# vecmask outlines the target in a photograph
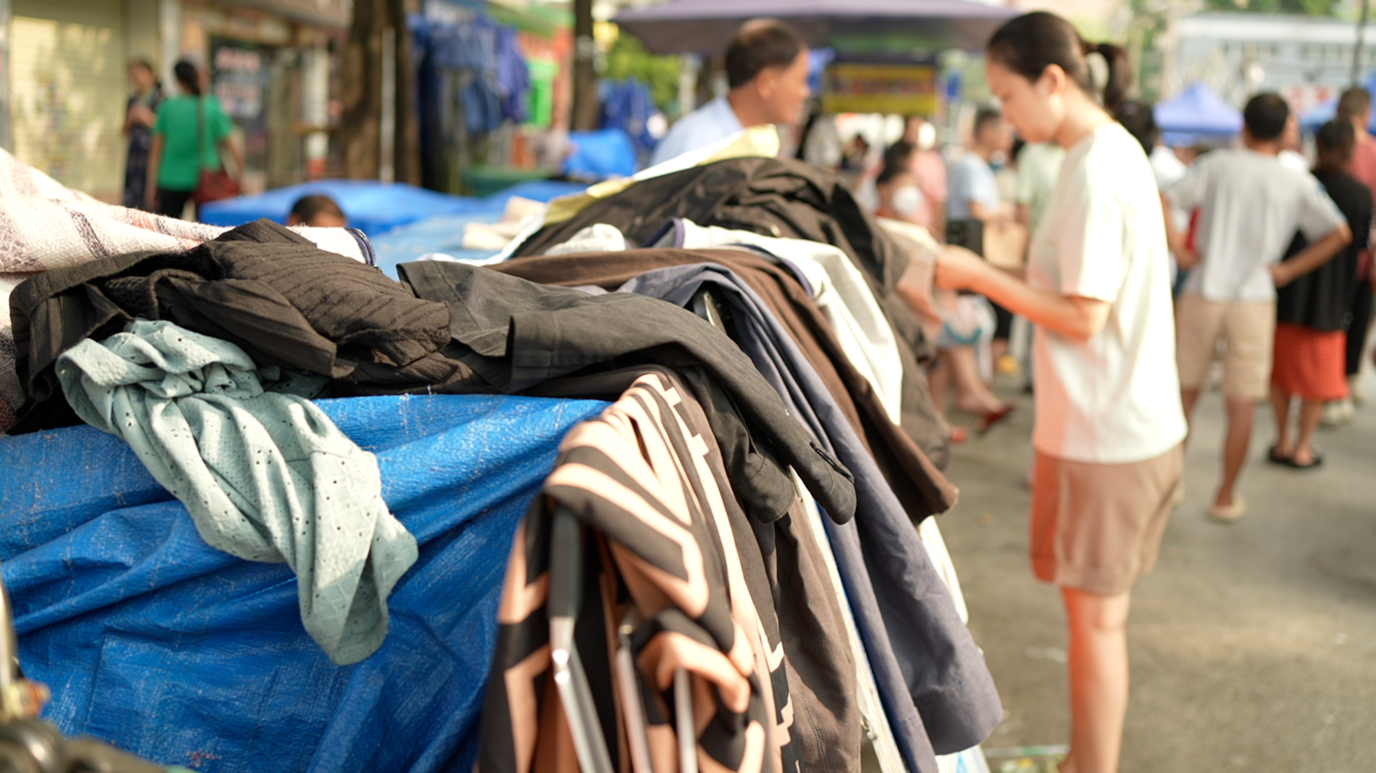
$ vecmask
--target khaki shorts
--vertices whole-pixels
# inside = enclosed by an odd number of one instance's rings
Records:
[[[1139,575],[1152,571],[1183,474],[1183,446],[1179,446],[1154,459],[1124,464],[1103,464],[1068,461],[1036,452],[1033,484],[1030,551],[1034,574],[1040,580],[1104,595],[1114,595],[1128,591]]]
[[[1275,301],[1247,302],[1215,302],[1206,300],[1197,293],[1180,296],[1176,304],[1177,361],[1181,386],[1185,391],[1202,389],[1215,356],[1219,339],[1225,341],[1223,390],[1225,397],[1260,401],[1268,396],[1276,319]]]

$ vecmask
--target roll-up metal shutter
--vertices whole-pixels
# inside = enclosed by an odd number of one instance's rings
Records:
[[[11,96],[13,149],[15,156],[68,186],[105,199],[118,201],[122,190],[127,146],[122,132],[127,94],[125,17],[124,3],[117,0],[13,0],[11,35]]]

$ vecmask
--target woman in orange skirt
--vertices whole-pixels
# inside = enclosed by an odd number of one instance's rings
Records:
[[[1350,245],[1326,264],[1278,290],[1277,320],[1271,387],[1271,398],[1278,438],[1267,454],[1270,462],[1304,470],[1321,464],[1324,456],[1312,442],[1325,402],[1345,398],[1349,392],[1345,374],[1346,328],[1350,323],[1345,300],[1353,294],[1359,255],[1367,248],[1373,209],[1371,190],[1345,172],[1356,140],[1351,122],[1333,120],[1323,126],[1317,136],[1318,160],[1312,172],[1345,216],[1354,237]],[[1290,417],[1295,400],[1300,402],[1297,431],[1292,432]]]

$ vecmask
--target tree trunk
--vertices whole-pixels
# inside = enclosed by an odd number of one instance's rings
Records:
[[[597,78],[594,66],[594,50],[592,0],[573,0],[574,20],[574,51],[571,129],[575,131],[588,131],[597,129],[600,122],[601,107],[597,92]]]
[[[344,56],[341,132],[346,177],[353,179],[378,179],[382,169],[381,126],[382,115],[384,31],[390,30],[393,37],[395,127],[391,163],[396,181],[419,185],[421,181],[418,118],[414,101],[414,83],[409,30],[405,22],[405,0],[354,0],[352,21]]]

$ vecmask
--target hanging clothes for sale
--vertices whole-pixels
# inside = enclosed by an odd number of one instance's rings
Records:
[[[564,440],[555,469],[514,542],[503,594],[496,662],[489,684],[479,768],[485,771],[561,770],[568,764],[567,736],[581,732],[611,760],[611,769],[627,770],[622,734],[668,770],[685,742],[706,769],[736,771],[797,770],[806,754],[818,769],[851,770],[859,763],[860,727],[853,705],[853,675],[844,644],[814,624],[821,637],[807,644],[816,654],[805,680],[786,667],[788,654],[801,652],[799,641],[778,639],[781,626],[799,632],[803,620],[780,621],[770,588],[746,580],[766,573],[763,555],[748,539],[752,527],[735,507],[730,484],[700,408],[672,374],[660,370],[642,375],[603,415],[574,429]],[[573,641],[584,670],[604,676],[589,686],[595,714],[571,721],[549,674],[554,668],[551,619],[568,611],[555,609],[554,596],[567,584],[582,586]],[[590,529],[588,544],[558,540],[555,522],[562,511]],[[840,619],[834,599],[816,595],[820,608],[806,610],[819,623]],[[690,740],[679,735],[684,704],[691,706]],[[560,560],[580,564],[581,574],[560,573]],[[636,669],[617,669],[620,649]],[[689,679],[674,680],[680,669]]]
[[[685,250],[660,248],[620,252],[606,252],[524,258],[494,265],[495,270],[541,283],[573,286],[592,285],[613,290],[648,270],[714,261],[731,269],[759,295],[806,353],[810,365],[814,368],[864,444],[867,453],[873,453],[909,516],[915,521],[950,508],[958,498],[956,490],[916,444],[893,421],[874,388],[847,357],[830,326],[799,281],[799,275],[759,254],[736,250]]]
[[[856,475],[859,510],[855,524],[827,525],[837,559],[893,727],[912,770],[934,770],[934,754],[956,752],[979,743],[1001,719],[1001,706],[983,660],[954,608],[900,502],[857,433],[854,406],[844,412],[812,364],[835,372],[825,355],[806,356],[760,296],[730,271],[701,261],[755,261],[749,269],[787,272],[754,255],[733,250],[684,250],[654,249],[519,259],[497,266],[501,270],[559,284],[588,285],[658,297],[685,306],[706,286],[727,305],[735,339],[797,418]],[[929,481],[953,499],[954,491],[936,469],[928,467]],[[935,498],[941,510],[951,503]],[[892,426],[880,409],[880,421]]]

